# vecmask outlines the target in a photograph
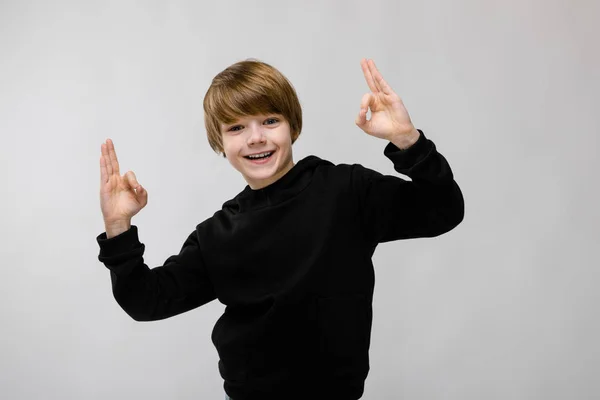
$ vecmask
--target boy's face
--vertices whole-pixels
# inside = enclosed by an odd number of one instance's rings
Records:
[[[266,187],[284,176],[294,165],[292,151],[291,137],[289,124],[283,116],[278,114],[268,114],[266,115],[245,116],[230,124],[221,124],[224,152],[231,165],[242,174],[251,189],[256,190]],[[261,154],[266,152],[272,153],[268,158],[257,159],[253,160],[248,158],[249,155]]]

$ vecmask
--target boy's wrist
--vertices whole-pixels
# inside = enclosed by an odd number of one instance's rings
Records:
[[[416,143],[420,137],[420,133],[415,127],[410,134],[406,135],[398,135],[393,137],[390,141],[397,147],[402,150],[406,150]]]
[[[107,239],[117,236],[126,231],[130,229],[131,225],[131,220],[127,221],[121,221],[105,222],[105,228]]]

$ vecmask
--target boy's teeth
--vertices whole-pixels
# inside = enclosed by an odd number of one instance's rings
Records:
[[[248,157],[248,158],[253,159],[257,159],[264,158],[272,154],[272,152],[265,152],[267,153],[262,153],[257,155],[249,156]]]

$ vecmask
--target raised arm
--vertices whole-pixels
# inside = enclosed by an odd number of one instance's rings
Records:
[[[99,260],[110,270],[113,295],[120,306],[136,321],[146,321],[163,319],[176,315],[207,303],[216,298],[212,285],[206,272],[196,231],[189,235],[178,254],[168,258],[162,266],[151,269],[144,263],[143,256],[145,246],[139,241],[137,227],[131,224],[131,219],[147,204],[148,196],[146,190],[138,183],[134,173],[130,171],[120,177],[119,165],[112,140],[108,139],[101,147],[100,170],[101,174],[100,191],[100,202],[106,231],[96,238],[100,248]]]
[[[363,96],[360,111],[355,122],[366,134],[389,141],[383,152],[393,163],[396,171],[410,177],[412,182],[393,176],[384,175],[356,164],[353,169],[352,183],[359,202],[360,216],[363,228],[373,244],[401,239],[438,236],[452,229],[464,219],[464,198],[447,161],[438,151],[434,143],[425,137],[423,132],[415,128],[401,99],[384,79],[372,60],[362,59],[361,65],[365,79],[371,91]],[[371,120],[366,119],[367,109],[371,109]]]

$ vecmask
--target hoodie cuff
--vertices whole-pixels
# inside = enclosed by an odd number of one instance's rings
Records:
[[[400,170],[407,170],[413,167],[427,156],[433,148],[433,143],[428,139],[427,139],[422,130],[417,129],[420,134],[418,140],[410,147],[403,150],[399,148],[391,142],[388,143],[384,150],[384,155],[390,159],[394,164],[396,171],[401,172]]]
[[[128,258],[144,250],[144,245],[139,240],[137,226],[131,225],[129,230],[111,238],[107,238],[106,231],[97,236],[96,240],[100,248],[100,252],[98,258],[102,263],[111,262],[115,262],[122,258]]]

